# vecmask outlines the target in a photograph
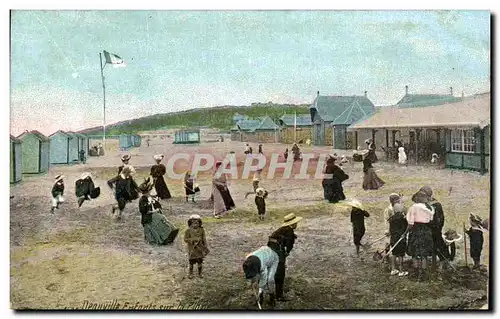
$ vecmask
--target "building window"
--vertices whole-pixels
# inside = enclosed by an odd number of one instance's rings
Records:
[[[475,143],[474,130],[456,129],[451,131],[451,148],[452,152],[458,152],[475,153]]]

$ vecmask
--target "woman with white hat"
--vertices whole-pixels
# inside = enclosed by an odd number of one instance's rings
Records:
[[[130,171],[130,174],[135,174],[135,170],[133,166],[129,164],[131,157],[129,154],[126,154],[121,156],[122,165],[118,167],[118,175],[119,175],[124,167],[129,167]]]
[[[150,174],[153,178],[154,187],[156,191],[157,196],[161,199],[168,199],[172,197],[167,186],[163,176],[166,174],[166,168],[161,162],[165,156],[161,154],[159,154],[154,156],[154,160],[156,161],[156,164],[152,166]]]
[[[283,290],[286,270],[286,258],[290,253],[293,248],[295,241],[297,237],[293,231],[297,228],[298,222],[302,220],[302,217],[297,217],[293,212],[284,217],[284,222],[280,228],[278,229],[269,237],[268,246],[278,254],[279,258],[279,262],[275,277],[276,291],[276,297],[278,301],[287,301],[283,294]]]

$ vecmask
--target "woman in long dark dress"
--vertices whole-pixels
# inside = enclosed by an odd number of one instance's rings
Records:
[[[348,179],[349,177],[342,169],[335,164],[336,158],[330,156],[326,163],[326,167],[324,172],[325,176],[322,181],[322,185],[324,190],[324,199],[329,201],[331,203],[336,203],[340,201],[346,199],[345,195],[343,191],[342,182]]]
[[[166,184],[163,176],[166,174],[166,168],[161,162],[165,156],[161,155],[154,155],[154,159],[157,163],[151,167],[151,171],[150,175],[153,177],[154,185],[156,192],[157,196],[161,199],[168,199],[172,197]]]
[[[373,168],[371,159],[369,155],[370,154],[368,154],[363,161],[363,168],[364,176],[362,186],[364,190],[375,190],[381,187],[386,183],[378,177]]]
[[[369,152],[367,156],[369,157],[372,162],[373,163],[374,163],[378,162],[378,158],[375,151],[376,150],[376,146],[373,140],[374,139],[369,139],[364,142],[367,144],[367,148]]]
[[[141,214],[141,223],[144,229],[144,237],[147,242],[152,245],[166,245],[172,243],[175,239],[179,231],[177,227],[167,220],[167,218],[161,213],[161,204],[156,200],[150,196],[150,192],[153,187],[148,178],[144,183],[139,186],[139,190],[143,194],[139,200],[139,210]]]

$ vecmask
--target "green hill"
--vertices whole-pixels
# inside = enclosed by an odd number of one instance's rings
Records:
[[[107,135],[118,135],[124,133],[135,133],[139,131],[155,130],[167,127],[187,127],[191,128],[198,127],[207,127],[228,130],[234,125],[233,116],[237,113],[252,118],[268,115],[276,121],[285,113],[292,114],[296,111],[299,114],[309,114],[309,104],[298,105],[284,104],[275,104],[270,102],[268,103],[254,103],[250,106],[222,106],[207,108],[200,108],[177,112],[161,114],[157,114],[107,125]],[[100,126],[78,131],[81,133],[92,135],[102,135],[102,126]]]

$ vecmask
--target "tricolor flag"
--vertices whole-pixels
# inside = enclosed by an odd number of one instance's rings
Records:
[[[126,66],[123,59],[117,55],[110,53],[104,50],[103,52],[105,57],[106,63],[114,65],[112,66],[114,67],[124,67]]]

